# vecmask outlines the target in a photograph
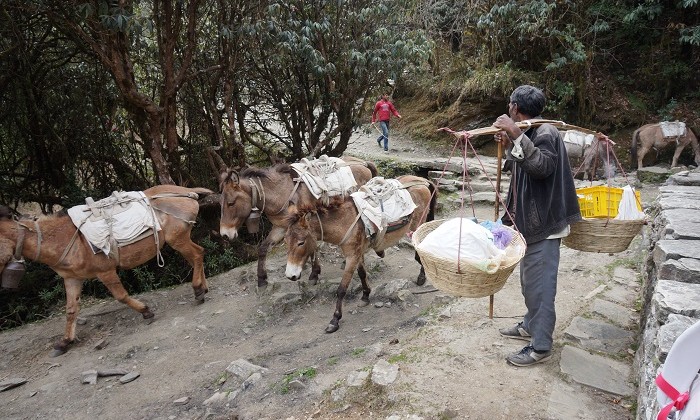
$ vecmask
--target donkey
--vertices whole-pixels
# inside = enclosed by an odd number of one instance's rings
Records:
[[[258,288],[265,288],[267,284],[266,257],[270,248],[283,240],[289,224],[289,212],[290,204],[303,207],[313,205],[317,200],[305,184],[294,180],[295,173],[289,164],[278,164],[264,169],[250,167],[239,171],[235,169],[221,168],[219,181],[221,194],[221,207],[220,234],[227,239],[233,239],[237,237],[239,229],[243,223],[253,220],[259,221],[259,213],[254,212],[255,208],[266,215],[274,227],[260,245],[258,251]],[[372,162],[368,162],[352,157],[342,158],[349,166],[358,185],[362,185],[377,174],[376,166]],[[321,268],[319,264],[315,263],[309,278],[310,284],[316,284]]]
[[[657,157],[659,150],[675,143],[675,150],[672,160],[671,167],[676,167],[680,156],[684,148],[690,144],[694,153],[694,160],[696,165],[700,166],[700,146],[696,135],[690,127],[686,127],[685,133],[677,137],[664,137],[660,124],[648,124],[641,127],[634,131],[632,138],[631,153],[632,165],[636,160],[638,169],[642,169],[644,156],[653,148],[657,150]]]
[[[64,354],[76,336],[76,325],[83,282],[88,279],[97,278],[106,286],[114,298],[140,313],[148,321],[155,316],[146,304],[129,296],[118,276],[117,269],[130,269],[143,264],[155,257],[166,243],[183,256],[193,268],[192,285],[196,300],[201,303],[208,290],[203,264],[204,251],[202,247],[191,241],[190,234],[199,210],[198,195],[208,195],[214,192],[203,188],[188,188],[171,185],[159,185],[143,191],[148,198],[161,227],[157,237],[159,241],[157,248],[152,235],[119,248],[118,259],[108,257],[103,253],[94,253],[90,245],[67,214],[44,216],[35,221],[27,219],[12,220],[6,211],[0,211],[0,242],[0,268],[4,268],[10,257],[19,250],[21,256],[47,265],[63,278],[66,292],[66,326],[64,336],[54,344],[53,357]]]
[[[606,178],[611,178],[615,176],[616,163],[612,147],[615,143],[602,133],[596,133],[591,143],[587,143],[583,145],[566,141],[564,142],[571,165],[577,165],[577,167],[570,167],[575,178],[579,172],[582,172],[584,181],[587,177],[589,181],[593,181],[597,174],[598,165],[603,165],[604,174]]]
[[[339,245],[346,259],[342,280],[338,288],[335,313],[325,331],[331,333],[337,331],[342,314],[342,304],[355,269],[360,277],[363,291],[360,303],[364,306],[369,304],[370,289],[364,264],[364,255],[371,246],[378,254],[398,243],[403,236],[412,234],[421,224],[434,218],[437,200],[436,188],[434,184],[426,179],[410,175],[397,178],[409,192],[416,207],[407,223],[397,229],[386,232],[381,243],[375,243],[366,236],[364,225],[352,198],[338,199],[328,206],[304,207],[295,208],[290,220],[291,224],[285,237],[288,253],[286,276],[293,281],[299,279],[304,266],[310,257],[315,254],[318,240]],[[422,265],[416,284],[421,285],[425,283],[425,273]],[[417,253],[414,258],[420,263]]]

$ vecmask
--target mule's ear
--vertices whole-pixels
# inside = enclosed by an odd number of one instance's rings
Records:
[[[221,168],[218,177],[219,184],[222,185],[228,180],[229,172],[228,168],[224,167],[225,168]]]

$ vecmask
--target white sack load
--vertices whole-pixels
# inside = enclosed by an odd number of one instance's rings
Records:
[[[668,138],[675,138],[686,135],[686,126],[684,122],[677,121],[671,122],[664,121],[659,123],[659,125],[662,131],[663,137]]]
[[[417,247],[420,251],[429,253],[436,256],[454,261],[459,260],[460,264],[468,264],[480,270],[490,274],[494,273],[502,266],[512,263],[514,259],[519,259],[519,250],[508,247],[504,250],[498,249],[494,242],[494,237],[490,230],[466,218],[454,218],[446,221],[431,232],[427,234]],[[460,236],[460,220],[461,222],[461,239]]]

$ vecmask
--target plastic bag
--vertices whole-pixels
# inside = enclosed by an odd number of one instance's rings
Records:
[[[618,208],[618,215],[613,219],[620,220],[637,220],[645,218],[645,214],[638,209],[637,204],[637,199],[633,189],[629,184],[623,188],[622,196]]]
[[[488,273],[493,273],[501,266],[505,253],[494,244],[494,235],[486,228],[466,218],[457,218],[447,220],[425,237],[418,246],[419,250],[444,258],[457,261],[459,256],[460,263],[466,263]],[[461,222],[461,240],[460,237],[460,220]]]
[[[513,237],[512,229],[505,228],[500,220],[495,222],[489,221],[484,221],[479,224],[486,228],[492,233],[494,242],[497,248],[503,250],[507,248]]]

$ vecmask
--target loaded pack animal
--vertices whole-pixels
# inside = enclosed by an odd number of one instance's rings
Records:
[[[598,167],[602,168],[604,177],[611,178],[615,176],[617,162],[613,150],[615,143],[606,136],[601,133],[597,133],[585,141],[577,142],[571,141],[565,137],[564,142],[571,166],[575,178],[580,171],[585,179],[592,181],[597,177]]]
[[[652,148],[656,150],[658,155],[660,150],[672,145],[676,145],[672,160],[671,167],[676,167],[681,154],[686,146],[691,145],[694,155],[694,161],[696,165],[700,166],[700,147],[697,136],[690,127],[683,126],[684,129],[680,129],[677,135],[668,136],[663,134],[662,123],[655,123],[653,124],[647,124],[635,130],[632,137],[631,152],[631,156],[632,164],[637,163],[637,168],[642,170],[644,158]]]
[[[289,225],[289,209],[291,204],[304,207],[312,205],[318,201],[304,182],[300,181],[296,173],[289,164],[280,163],[268,168],[259,168],[251,167],[240,170],[221,167],[220,177],[221,205],[220,233],[224,238],[233,239],[237,237],[239,228],[245,223],[250,230],[258,231],[254,224],[259,221],[260,213],[265,214],[273,226],[270,232],[259,246],[257,275],[259,289],[267,286],[266,256],[270,248],[282,241]],[[357,184],[363,185],[378,173],[374,164],[352,157],[343,157],[344,161],[350,168]],[[309,278],[310,284],[316,284],[321,266],[316,262]]]
[[[372,247],[378,254],[399,242],[401,238],[413,232],[422,224],[434,218],[437,199],[434,184],[421,177],[407,175],[397,178],[410,195],[416,207],[404,223],[386,230],[381,240],[376,241],[366,235],[364,223],[352,198],[339,199],[327,206],[296,207],[290,221],[291,223],[285,237],[288,253],[286,276],[293,281],[299,278],[306,262],[315,254],[318,240],[338,245],[346,259],[342,279],[337,291],[336,309],[330,322],[325,331],[329,333],[337,331],[342,314],[342,303],[355,270],[359,274],[363,290],[361,301],[364,306],[368,304],[371,290],[367,281],[367,274],[364,263],[364,254]],[[425,273],[422,266],[416,284],[421,285],[425,283]],[[420,263],[417,253],[415,258]]]
[[[7,216],[8,212],[2,211],[0,221],[0,268],[4,269],[11,256],[29,259],[47,265],[63,278],[66,294],[66,324],[64,336],[55,343],[51,356],[57,356],[66,352],[69,346],[76,339],[76,325],[83,282],[88,279],[97,278],[104,284],[115,299],[142,314],[144,319],[149,320],[155,316],[146,304],[128,295],[117,273],[117,269],[130,269],[143,264],[157,256],[160,250],[166,243],[183,256],[193,268],[192,285],[196,300],[202,302],[208,290],[203,264],[204,250],[190,239],[191,230],[199,210],[198,197],[214,193],[205,188],[188,188],[171,185],[159,185],[143,191],[152,209],[151,215],[156,218],[161,230],[154,233],[152,229],[135,242],[120,246],[116,257],[107,255],[101,251],[96,252],[67,214],[59,214],[41,217],[36,220],[23,218],[15,220]]]

